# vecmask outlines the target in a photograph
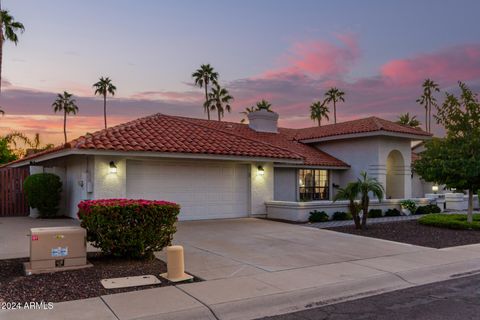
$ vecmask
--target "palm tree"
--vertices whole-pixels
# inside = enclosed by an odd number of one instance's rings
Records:
[[[256,103],[256,111],[263,110],[265,110],[269,112],[274,112],[271,109],[271,103],[263,99],[262,100]]]
[[[17,21],[15,21],[13,16],[11,16],[8,10],[3,10],[2,11],[0,7],[0,36],[1,34],[0,43],[0,92],[1,90],[1,81],[3,54],[3,45],[6,40],[10,41],[17,45],[18,39],[17,33],[19,30],[22,34],[25,29],[23,24]]]
[[[334,121],[335,125],[337,123],[336,112],[336,103],[341,101],[341,103],[345,101],[344,97],[345,93],[334,86],[333,88],[331,88],[325,93],[325,97],[326,97],[325,101],[328,105],[331,102],[333,102],[334,110]]]
[[[0,109],[0,114],[3,115],[5,114],[4,110]]]
[[[211,64],[202,64],[198,70],[191,74],[195,81],[195,85],[198,85],[200,88],[204,87],[205,91],[205,96],[204,111],[207,111],[208,120],[210,120],[210,109],[208,105],[209,96],[208,95],[208,85],[212,82],[217,82],[218,78],[218,73],[213,70],[215,69],[209,65]]]
[[[246,106],[245,111],[240,112],[240,114],[242,114],[246,116],[247,117],[249,113],[257,111],[256,106],[250,106],[252,107],[247,107]],[[244,118],[239,122],[243,123],[247,120]]]
[[[231,112],[231,108],[230,103],[233,99],[233,98],[229,93],[227,89],[223,88],[216,82],[215,82],[213,87],[211,91],[208,95],[208,99],[205,104],[205,107],[210,108],[212,111],[216,109],[218,116],[218,121],[221,121],[221,117],[222,119],[225,111]]]
[[[333,201],[342,200],[349,200],[349,206],[348,204],[350,214],[351,214],[355,224],[356,229],[360,229],[362,228],[359,215],[359,205],[355,201],[359,192],[358,186],[355,182],[351,182],[344,188],[339,188],[337,193],[334,197]]]
[[[368,213],[369,203],[370,202],[369,193],[370,193],[380,201],[383,199],[384,193],[384,188],[376,178],[369,177],[365,171],[360,172],[360,176],[356,182],[354,182],[355,186],[355,190],[359,191],[361,198],[361,206],[363,214],[362,215],[362,228],[366,227]]]
[[[427,78],[422,85],[423,89],[423,94],[415,101],[418,103],[423,106],[424,106],[425,110],[425,129],[427,132],[431,132],[431,112],[432,106],[437,106],[436,98],[433,96],[433,92],[440,92],[439,85],[432,80]]]
[[[400,114],[396,123],[403,125],[412,126],[410,127],[418,128],[421,124],[419,120],[417,119],[415,115],[414,116],[410,116],[410,115],[408,112],[404,114]]]
[[[326,102],[324,101],[322,102],[318,101],[313,103],[310,107],[310,118],[314,121],[318,121],[318,126],[321,126],[321,121],[324,117],[324,119],[329,120],[329,109],[327,105],[326,107]]]
[[[53,108],[55,113],[58,112],[63,112],[64,114],[64,137],[65,145],[67,142],[66,123],[67,115],[70,114],[76,114],[78,111],[78,107],[76,104],[76,100],[72,98],[73,95],[65,91],[64,90],[63,94],[58,94],[56,99],[52,105]]]
[[[107,128],[107,121],[106,104],[107,94],[114,96],[117,89],[115,85],[113,85],[112,81],[109,77],[103,78],[105,77],[100,77],[99,81],[92,85],[95,89],[95,95],[101,95],[103,96],[104,104],[104,124],[106,130]]]

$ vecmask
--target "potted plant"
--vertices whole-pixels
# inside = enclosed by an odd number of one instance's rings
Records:
[[[412,200],[403,200],[399,202],[402,210],[402,213],[405,215],[410,215],[416,212],[416,203]]]

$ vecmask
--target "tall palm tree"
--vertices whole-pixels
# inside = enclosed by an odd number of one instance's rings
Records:
[[[420,127],[421,123],[420,122],[416,117],[414,114],[414,116],[410,116],[410,115],[408,112],[404,114],[400,114],[396,123],[409,126],[416,128]]]
[[[208,64],[202,64],[198,70],[191,74],[195,81],[195,85],[197,85],[201,88],[204,87],[205,91],[205,96],[204,111],[207,111],[208,120],[210,120],[210,109],[207,103],[209,99],[208,92],[208,85],[212,82],[217,82],[218,78],[218,73],[214,71],[214,68]]]
[[[318,121],[318,126],[321,126],[321,120],[324,119],[329,120],[329,109],[325,101],[322,102],[318,101],[313,103],[310,107],[310,118],[314,121]]]
[[[335,125],[337,123],[336,110],[336,103],[339,102],[343,102],[345,101],[344,97],[346,93],[342,91],[335,87],[332,87],[334,88],[330,88],[325,94],[325,98],[326,97],[325,101],[328,105],[331,102],[333,102],[334,110],[334,121]]]
[[[76,103],[75,99],[72,99],[73,95],[65,91],[64,90],[63,94],[57,94],[57,99],[53,102],[52,107],[54,108],[54,112],[63,112],[64,114],[64,137],[65,145],[67,142],[66,123],[67,115],[70,114],[76,114],[78,111],[78,107]]]
[[[0,7],[0,36],[1,34],[0,41],[0,92],[1,90],[2,71],[3,51],[3,45],[6,40],[10,41],[17,45],[18,39],[17,32],[23,33],[25,29],[23,24],[15,20],[13,16],[11,16],[8,10],[3,10],[2,11]]]
[[[212,110],[216,110],[218,115],[218,121],[221,121],[221,117],[222,119],[225,111],[231,112],[231,108],[230,103],[233,99],[233,98],[229,93],[227,89],[223,88],[216,82],[215,82],[213,87],[211,91],[208,95],[208,99],[204,105]]]
[[[361,229],[361,223],[359,215],[359,204],[355,201],[359,192],[358,185],[354,182],[349,182],[345,188],[339,188],[337,193],[334,197],[333,201],[342,200],[349,200],[349,206],[348,204],[350,214],[351,214],[355,224],[356,229]]]
[[[416,102],[425,107],[425,129],[427,132],[431,132],[431,114],[432,106],[437,106],[436,98],[433,96],[433,92],[440,92],[439,85],[432,80],[428,78],[422,83],[423,93],[416,101]]]
[[[255,108],[256,106],[256,111],[261,110],[265,110],[269,112],[274,112],[271,109],[271,103],[270,103],[266,100],[262,99],[261,101],[257,102]]]
[[[240,112],[240,114],[242,114],[246,116],[247,117],[249,113],[257,111],[256,106],[250,106],[252,107],[247,107],[246,106],[245,111]],[[246,120],[246,118],[244,118],[239,122],[244,123]]]
[[[95,89],[95,95],[101,95],[103,96],[104,104],[104,122],[105,130],[107,127],[107,119],[106,106],[107,94],[109,94],[113,96],[115,95],[117,89],[115,85],[113,85],[112,81],[109,77],[103,78],[105,77],[100,77],[99,81],[92,85]]]
[[[380,201],[384,198],[384,188],[376,178],[369,177],[365,171],[360,172],[360,176],[356,182],[354,182],[355,186],[355,189],[359,191],[361,198],[361,206],[363,214],[362,215],[362,228],[366,227],[368,212],[369,205],[370,199],[369,194],[371,194]]]

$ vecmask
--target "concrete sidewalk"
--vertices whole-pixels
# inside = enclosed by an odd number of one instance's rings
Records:
[[[438,250],[434,249],[400,253],[387,256],[332,263],[319,266],[295,268],[285,270],[179,285],[175,287],[158,288],[110,295],[92,299],[55,303],[53,310],[30,310],[0,311],[0,319],[16,320],[45,319],[55,320],[68,319],[253,319],[265,316],[287,313],[314,307],[415,286],[480,273],[480,244]]]

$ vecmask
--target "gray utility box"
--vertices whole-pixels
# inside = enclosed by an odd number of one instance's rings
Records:
[[[25,271],[27,275],[37,273],[49,272],[87,267],[92,266],[87,263],[86,254],[86,248],[87,244],[86,235],[86,230],[80,227],[50,227],[46,228],[30,228],[30,262],[25,263]]]

